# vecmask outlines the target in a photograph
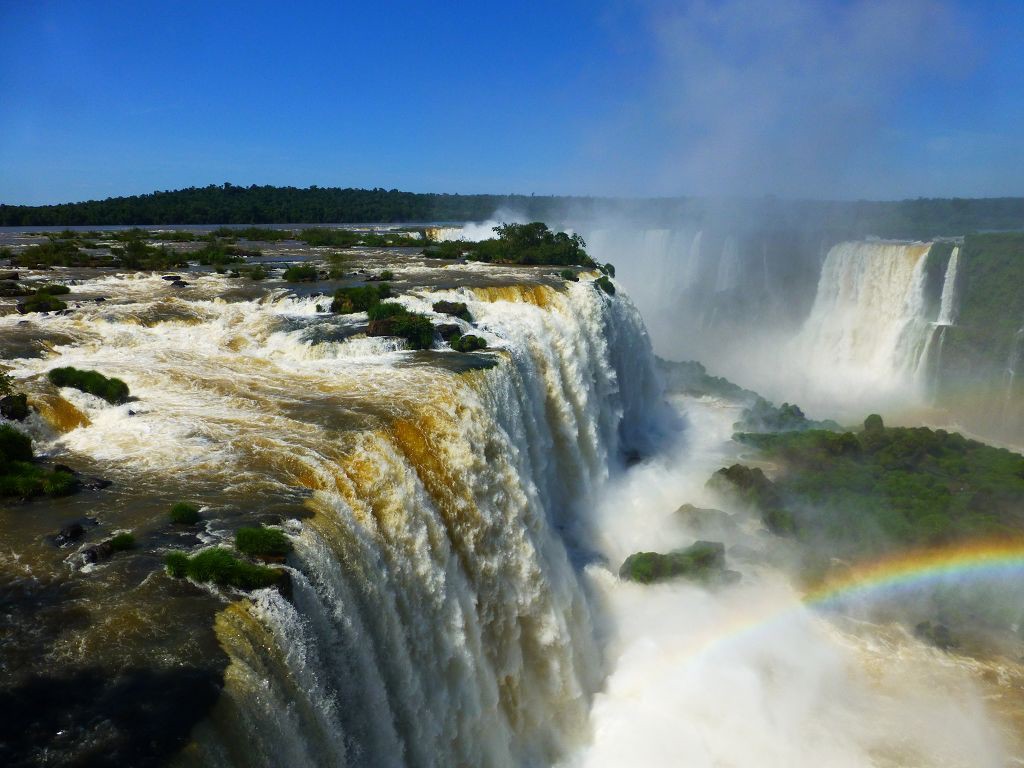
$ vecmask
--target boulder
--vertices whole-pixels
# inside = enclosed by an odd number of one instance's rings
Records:
[[[729,467],[718,470],[708,481],[709,487],[734,496],[758,509],[767,528],[773,533],[781,535],[794,533],[797,524],[791,513],[785,509],[781,495],[773,483],[768,479],[760,468],[751,468],[741,464],[735,464]]]
[[[183,280],[179,279],[171,283],[171,287],[178,288],[182,288],[186,287],[190,284]]]
[[[450,340],[453,337],[457,337],[461,335],[462,331],[461,327],[456,324],[437,324],[435,327],[435,331],[440,338],[446,341]]]
[[[729,584],[740,580],[740,574],[726,569],[725,548],[721,542],[698,541],[689,547],[672,551],[665,554],[650,552],[635,553],[626,559],[619,570],[619,576],[624,579],[646,584],[677,578],[684,578],[706,584]]]
[[[177,275],[163,275],[161,279],[166,281],[173,282],[181,281],[183,279]]]
[[[682,505],[674,512],[674,516],[687,527],[702,533],[706,531],[734,531],[738,529],[738,525],[733,515],[717,509],[709,508],[700,508],[688,503]]]
[[[396,336],[396,327],[395,318],[384,318],[377,320],[370,320],[367,332],[367,336],[375,337]]]
[[[441,314],[448,314],[471,323],[473,319],[466,304],[462,302],[439,301],[432,304],[432,308],[434,312]]]
[[[96,563],[110,558],[114,553],[114,548],[110,541],[104,541],[95,545],[88,547],[82,551],[81,556],[85,563],[90,564]]]
[[[84,536],[84,529],[82,525],[76,522],[67,525],[61,528],[55,537],[54,541],[57,546],[66,546],[80,539]]]
[[[19,278],[19,273],[16,271],[2,271],[0,274],[0,281],[17,281]]]
[[[16,421],[20,421],[26,418],[29,414],[26,394],[18,393],[0,398],[0,414],[5,418]]]

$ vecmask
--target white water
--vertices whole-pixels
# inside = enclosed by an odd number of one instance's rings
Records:
[[[611,672],[591,711],[593,742],[567,761],[566,765],[607,768],[630,765],[767,768],[860,768],[867,766],[996,768],[1008,764],[1007,749],[966,666],[925,647],[898,629],[854,625],[841,629],[803,606],[787,578],[770,563],[784,553],[782,540],[768,535],[744,509],[731,509],[703,487],[709,474],[732,459],[731,426],[739,411],[712,401],[684,403],[690,425],[677,451],[635,468],[610,488],[598,511],[601,548],[613,569],[632,551],[664,551],[708,537],[730,545],[728,566],[744,573],[741,585],[711,591],[681,582],[646,586],[620,581],[602,567],[590,566],[587,575],[613,618],[608,644]],[[735,515],[716,529],[694,527],[672,512],[683,503],[722,508]],[[735,545],[747,547],[740,557]]]
[[[942,291],[939,316],[936,322],[940,325],[952,325],[955,321],[955,316],[957,309],[957,283],[959,252],[959,246],[954,246],[947,264]]]
[[[925,268],[930,245],[875,242],[845,242],[832,247],[824,263],[814,304],[801,330],[783,353],[791,365],[781,366],[770,391],[788,391],[788,397],[812,408],[840,408],[844,414],[863,413],[865,408],[920,403],[923,395],[917,373],[933,330],[928,318],[925,290]]]
[[[292,526],[296,549],[293,605],[271,591],[232,605],[217,621],[218,638],[231,657],[224,695],[211,721],[200,727],[192,753],[207,761],[253,765],[544,765],[586,741],[588,708],[603,671],[589,606],[569,557],[592,546],[589,512],[623,453],[652,438],[661,396],[653,374],[651,350],[638,313],[623,295],[612,299],[586,282],[568,285],[565,293],[538,286],[413,293],[401,301],[421,311],[440,298],[464,300],[499,358],[497,367],[461,375],[415,361],[392,342],[373,339],[311,342],[311,334],[352,322],[316,317],[315,300],[276,295],[258,302],[227,303],[206,297],[224,285],[213,276],[194,280],[199,296],[188,302],[174,296],[160,279],[105,281],[101,288],[128,301],[85,306],[70,316],[35,319],[76,339],[53,358],[16,361],[15,375],[26,379],[63,364],[118,374],[140,401],[117,409],[65,390],[92,422],[49,438],[51,443],[154,479],[213,477],[243,488],[306,486],[313,518]]]

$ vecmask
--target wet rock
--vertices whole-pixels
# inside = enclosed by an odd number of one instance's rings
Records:
[[[163,275],[161,279],[170,282],[174,282],[182,280],[181,276],[170,274],[168,275]]]
[[[85,532],[81,524],[76,522],[62,527],[54,539],[56,545],[61,547],[66,546],[82,538]]]
[[[454,337],[461,336],[462,330],[460,326],[456,324],[439,324],[435,326],[435,330],[439,337],[444,340],[447,341]]]
[[[433,303],[432,307],[433,311],[442,314],[447,314],[464,320],[471,323],[473,319],[465,303],[461,302],[439,301]]]
[[[179,279],[171,283],[171,287],[178,288],[183,288],[188,286],[189,284],[188,282]]]
[[[287,600],[291,601],[293,598],[293,583],[290,572],[284,569],[280,569],[279,572],[280,576],[276,586],[280,594]]]
[[[716,531],[722,533],[735,531],[739,528],[734,516],[720,510],[709,508],[699,508],[691,504],[684,504],[675,511],[674,515],[687,527],[702,533],[710,531]]]
[[[943,651],[947,651],[958,646],[959,644],[953,636],[948,626],[940,623],[933,623],[929,621],[923,621],[916,625],[914,629],[914,635],[921,640]]]
[[[87,564],[93,564],[110,558],[114,553],[114,548],[110,541],[104,541],[86,548],[81,553],[83,561]]]
[[[384,318],[370,321],[367,331],[367,336],[376,337],[392,336],[396,335],[394,318]]]
[[[27,402],[27,398],[25,394],[17,393],[0,398],[0,413],[3,417],[11,420],[20,421],[26,418],[29,414],[29,410]]]
[[[652,552],[640,552],[629,556],[620,568],[619,574],[621,578],[646,584],[677,578],[684,578],[706,584],[729,584],[740,580],[740,574],[726,569],[725,548],[721,542],[698,541],[689,547],[672,551],[664,554]]]
[[[108,300],[104,297],[96,297],[93,301],[96,303],[103,303],[107,301]]]
[[[16,271],[2,271],[0,274],[0,281],[17,281],[19,278],[19,273]]]
[[[792,514],[785,508],[781,495],[774,484],[768,479],[760,468],[751,468],[741,464],[735,464],[729,467],[718,470],[707,483],[709,487],[734,496],[758,509],[768,530],[778,535],[792,534],[796,528],[796,522]]]
[[[112,485],[112,481],[102,478],[96,477],[92,477],[82,480],[81,487],[86,490],[96,491],[106,489]]]

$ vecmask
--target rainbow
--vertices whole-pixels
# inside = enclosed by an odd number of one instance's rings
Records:
[[[954,578],[976,580],[1024,574],[1024,540],[981,540],[953,547],[911,550],[852,565],[833,577],[810,589],[795,600],[791,597],[759,604],[751,611],[747,610],[690,637],[680,655],[692,661],[725,642],[741,639],[808,615],[807,609],[826,609],[840,605],[844,600],[881,596]]]
[[[1024,571],[1024,540],[981,540],[946,548],[918,549],[886,556],[876,560],[854,565],[810,590],[803,596],[803,604],[811,606],[823,606],[849,598],[914,587],[949,578],[988,578]]]

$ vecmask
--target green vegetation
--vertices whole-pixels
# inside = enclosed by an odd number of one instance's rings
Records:
[[[260,527],[242,527],[237,530],[235,540],[235,547],[242,553],[253,557],[270,558],[278,558],[286,556],[292,549],[291,542],[284,533],[278,530],[262,526]]]
[[[60,367],[50,370],[47,377],[57,387],[72,387],[101,398],[112,404],[121,404],[127,401],[130,393],[127,384],[118,378],[108,378],[97,372],[81,370],[71,367]]]
[[[397,316],[391,319],[393,335],[399,336],[405,340],[410,348],[420,350],[429,349],[433,344],[434,331],[433,325],[427,317],[413,313],[406,314]]]
[[[295,239],[295,233],[289,230],[254,227],[240,228],[220,227],[211,233],[213,237],[233,240],[238,239],[243,239],[251,241],[273,242]]]
[[[171,508],[169,514],[171,520],[174,524],[183,525],[193,525],[199,522],[201,518],[198,505],[188,502],[177,502]]]
[[[393,271],[389,269],[384,269],[377,277],[377,279],[383,281],[390,281],[394,279],[394,275]]]
[[[770,434],[740,434],[736,438],[761,450],[766,458],[782,467],[781,477],[773,484],[758,470],[740,469],[760,476],[751,480],[733,466],[731,484],[761,508],[763,513],[781,509],[792,516],[794,534],[821,550],[842,556],[869,553],[892,547],[938,545],[990,535],[1021,535],[1024,531],[1024,456],[964,438],[959,434],[925,428],[888,428],[873,414],[859,433],[816,430]]]
[[[135,545],[135,537],[130,533],[121,533],[112,537],[108,542],[111,548],[114,552],[123,551],[133,548]]]
[[[476,351],[487,348],[488,345],[485,339],[470,334],[464,335],[455,335],[449,338],[450,345],[454,350],[467,353]]]
[[[228,586],[244,589],[255,589],[276,585],[285,577],[282,570],[253,564],[239,559],[226,549],[217,547],[202,551],[191,557],[183,552],[170,552],[165,559],[168,574],[175,578],[189,578],[198,582],[211,582],[220,586]]]
[[[622,565],[619,572],[621,578],[645,584],[676,578],[685,578],[707,584],[716,583],[730,583],[739,580],[739,574],[725,569],[725,552],[723,544],[717,542],[699,541],[689,547],[662,554],[651,552],[640,552],[629,556]]]
[[[757,396],[752,405],[744,409],[741,420],[734,425],[735,430],[749,432],[777,432],[800,431],[812,429],[825,430],[840,430],[839,424],[831,420],[815,421],[808,419],[796,404],[783,403],[779,408]]]
[[[61,311],[67,309],[67,304],[47,293],[37,293],[30,296],[16,306],[18,311],[23,314],[33,312],[50,312]]]
[[[744,389],[724,378],[710,375],[701,363],[694,361],[678,362],[657,358],[656,362],[669,392],[691,395],[696,397],[707,396],[714,396],[742,402],[752,402],[759,397],[755,392]]]
[[[345,248],[353,247],[360,242],[360,235],[352,230],[342,229],[318,228],[303,229],[296,238],[310,246],[318,247],[327,246]]]
[[[312,265],[305,264],[301,265],[294,265],[286,269],[283,275],[284,279],[289,282],[315,282],[319,276],[317,268]]]
[[[261,254],[258,250],[241,248],[216,240],[206,244],[201,248],[189,254],[190,258],[196,260],[202,265],[221,266],[243,262],[246,256],[257,256]]]
[[[35,463],[31,441],[29,437],[8,424],[2,424],[0,428],[0,497],[14,497],[29,498],[40,495],[59,496],[68,495],[78,490],[79,486],[78,480],[70,473],[62,470],[49,470]]]
[[[560,272],[560,277],[568,281],[573,282],[578,282],[579,280],[578,276],[573,270],[565,269]]]
[[[60,284],[45,284],[36,288],[36,294],[47,294],[52,296],[59,295],[65,295],[70,293],[70,289],[68,286]]]
[[[497,237],[475,243],[457,243],[458,248],[464,248],[463,255],[471,260],[495,263],[506,263],[530,265],[578,265],[592,267],[597,265],[586,253],[584,239],[577,234],[569,235],[564,232],[553,232],[542,222],[533,222],[528,224],[503,224],[493,227]]]
[[[331,311],[338,314],[345,314],[368,311],[372,307],[384,300],[391,297],[390,285],[386,283],[381,283],[377,285],[357,286],[338,289],[334,294],[331,306]]]
[[[595,285],[609,295],[615,296],[616,288],[607,275],[603,275],[595,281]]]
[[[240,269],[239,274],[248,278],[253,281],[261,281],[267,279],[268,273],[266,269],[261,265],[255,265]]]
[[[462,302],[439,301],[432,304],[432,308],[434,312],[441,314],[447,314],[461,319],[467,322],[474,322],[466,304]]]
[[[403,306],[394,302],[381,302],[370,307],[367,311],[369,320],[381,320],[409,314],[408,310]]]

